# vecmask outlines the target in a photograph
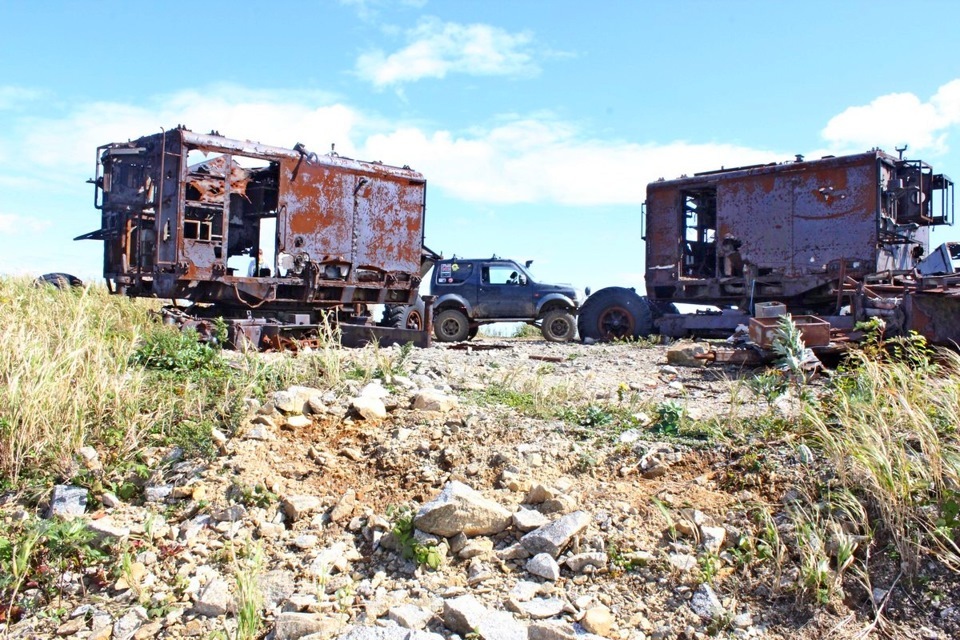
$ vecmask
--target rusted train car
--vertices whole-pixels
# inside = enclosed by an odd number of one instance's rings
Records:
[[[876,149],[862,154],[780,163],[717,170],[648,184],[644,220],[646,298],[622,287],[602,289],[585,302],[578,319],[581,336],[600,338],[646,335],[658,331],[671,336],[713,327],[725,332],[743,320],[734,313],[693,316],[676,313],[676,302],[734,308],[747,315],[759,301],[780,301],[793,313],[835,315],[852,303],[855,288],[867,284],[879,296],[904,296],[917,289],[916,268],[929,251],[931,227],[953,223],[953,182],[922,161],[905,159]]]
[[[301,144],[288,149],[177,128],[123,143],[111,143],[98,147],[94,205],[102,211],[101,228],[78,238],[104,241],[103,275],[114,292],[135,296],[153,296],[210,305],[208,313],[237,319],[257,316],[248,331],[257,340],[263,318],[274,324],[307,325],[320,323],[323,315],[334,309],[341,320],[364,323],[371,304],[406,304],[415,300],[424,262],[433,255],[423,247],[426,179],[413,169],[308,152]]]

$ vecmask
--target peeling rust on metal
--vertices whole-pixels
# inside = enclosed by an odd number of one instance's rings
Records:
[[[178,128],[123,143],[111,143],[98,147],[94,205],[101,210],[101,228],[78,238],[104,241],[104,276],[113,292],[134,296],[162,297],[213,306],[217,314],[232,318],[257,317],[283,326],[320,325],[332,310],[337,318],[361,325],[368,322],[370,305],[413,303],[427,263],[436,255],[423,247],[426,180],[413,169],[356,160],[334,154],[313,154],[299,144],[289,149]],[[272,327],[249,326],[237,328],[250,341],[273,340]]]
[[[423,246],[426,181],[421,174],[408,168],[355,160],[334,154],[318,155],[299,145],[289,149],[178,128],[125,143],[109,143],[98,148],[95,204],[102,211],[101,229],[81,237],[104,240],[104,275],[114,291],[135,296],[155,296],[216,305],[239,314],[254,309],[279,317],[307,313],[313,323],[329,308],[365,309],[370,304],[406,304],[415,300],[426,254]]]
[[[904,160],[875,149],[864,154],[721,170],[648,185],[646,208],[646,294],[657,302],[735,305],[747,310],[751,303],[774,300],[817,312],[836,312],[847,278],[859,281],[872,274],[887,273],[896,278],[912,272],[919,253],[928,249],[930,228],[952,219],[952,183],[921,161]]]

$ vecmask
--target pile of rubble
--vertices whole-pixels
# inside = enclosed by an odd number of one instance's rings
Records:
[[[479,406],[470,395],[513,366],[552,382],[578,377],[585,398],[615,398],[624,388],[641,390],[652,397],[683,398],[692,410],[709,411],[729,406],[730,385],[705,370],[668,366],[663,349],[530,343],[501,350],[466,352],[434,349],[417,352],[408,366],[412,373],[331,390],[294,387],[273,393],[265,404],[247,400],[247,420],[235,435],[215,434],[221,455],[209,463],[183,459],[176,449],[146,451],[146,460],[155,470],[136,501],[126,501],[109,492],[93,495],[75,487],[57,487],[48,514],[79,518],[118,553],[116,570],[107,577],[68,571],[60,579],[59,616],[31,615],[8,628],[10,637],[60,637],[81,640],[235,637],[245,606],[260,604],[261,630],[275,640],[597,639],[658,640],[705,638],[721,632],[737,638],[818,637],[826,623],[799,630],[790,607],[768,602],[770,579],[748,584],[736,578],[737,545],[749,520],[741,501],[753,498],[747,490],[735,496],[719,486],[712,469],[716,453],[675,444],[625,438],[610,445],[618,460],[582,470],[574,456],[581,444],[554,419],[534,419],[503,406]],[[786,456],[781,471],[784,490],[807,462]],[[547,349],[562,356],[549,370],[527,355]],[[85,450],[83,464],[93,471],[99,465],[97,451]]]

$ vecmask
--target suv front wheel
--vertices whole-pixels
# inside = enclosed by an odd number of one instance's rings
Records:
[[[541,332],[543,336],[547,341],[556,342],[566,342],[572,340],[576,333],[576,322],[572,314],[565,310],[561,309],[557,309],[548,312],[544,315],[541,326]]]
[[[455,309],[449,309],[441,312],[437,315],[434,324],[434,332],[437,339],[442,342],[459,342],[467,339],[470,331],[468,318],[460,311]]]

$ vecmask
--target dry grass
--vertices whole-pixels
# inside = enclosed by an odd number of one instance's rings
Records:
[[[61,291],[49,286],[37,288],[27,279],[5,278],[0,279],[0,321],[9,330],[0,346],[0,475],[8,488],[21,489],[25,480],[47,487],[51,481],[93,483],[94,479],[84,478],[78,450],[86,445],[96,448],[107,471],[125,469],[144,447],[176,444],[195,454],[212,454],[212,428],[230,431],[239,425],[243,399],[295,384],[334,387],[344,379],[342,354],[332,332],[317,350],[294,357],[263,358],[260,354],[231,354],[229,359],[172,328],[156,324],[149,315],[157,303],[110,295],[102,285]]]
[[[874,357],[866,353],[854,354],[846,371],[839,376],[827,403],[808,407],[806,419],[812,430],[813,441],[827,456],[841,486],[858,496],[877,531],[888,536],[903,560],[906,572],[915,572],[923,555],[932,553],[951,566],[960,569],[960,550],[955,543],[960,525],[957,512],[960,487],[960,356],[952,352],[931,353],[913,344],[896,359]]]
[[[147,321],[148,306],[110,297],[104,288],[94,287],[60,291],[48,286],[35,288],[25,279],[1,279],[0,284],[0,321],[6,328],[6,338],[0,345],[0,472],[15,485],[27,467],[44,468],[69,474],[77,448],[105,439],[122,448],[132,445],[156,418],[153,411],[139,412],[140,399],[147,393],[145,372],[131,369],[127,363]]]

